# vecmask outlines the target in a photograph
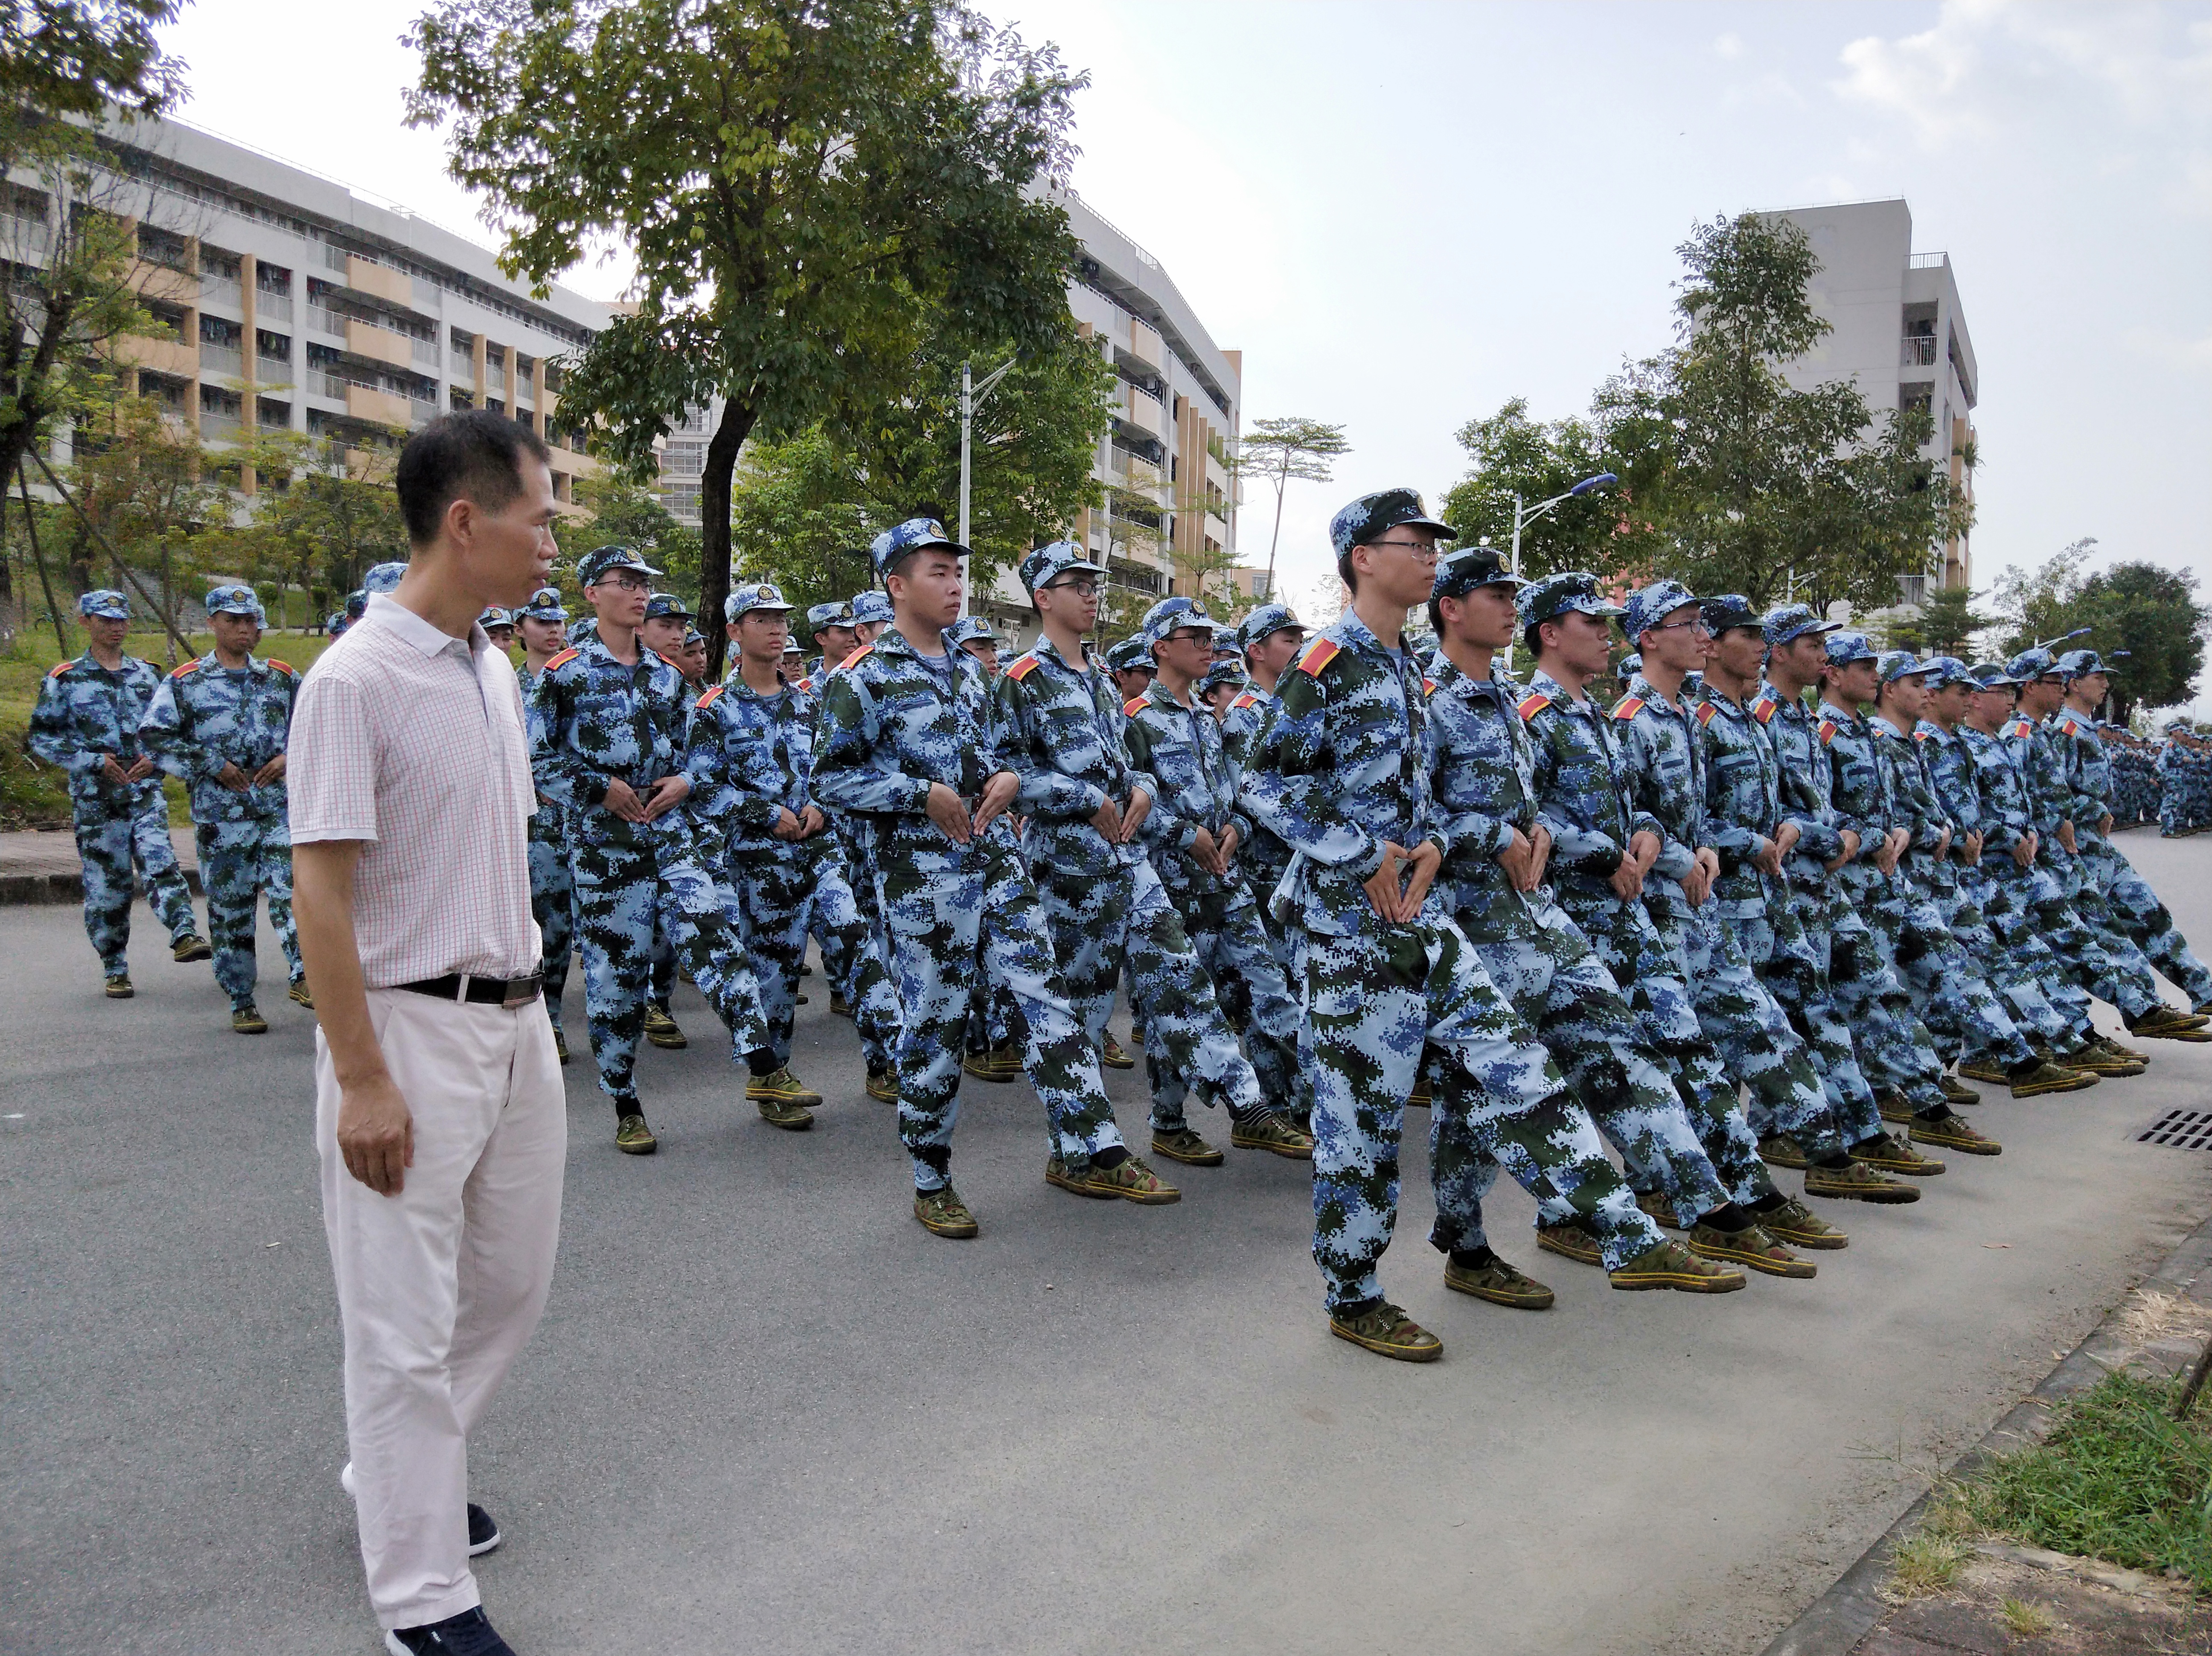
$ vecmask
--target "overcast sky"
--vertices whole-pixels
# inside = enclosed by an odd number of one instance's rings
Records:
[[[1353,447],[1329,485],[1294,485],[1283,529],[1284,565],[1294,591],[1324,571],[1326,518],[1353,494],[1403,482],[1436,496],[1464,471],[1453,430],[1519,393],[1541,418],[1576,413],[1618,362],[1668,341],[1676,247],[1695,220],[1748,209],[1903,195],[1912,208],[1915,250],[1950,253],[1982,374],[1975,585],[2092,535],[2107,559],[2143,558],[2212,574],[2212,4],[1316,4],[991,0],[983,8],[1092,76],[1078,104],[1080,193],[1160,259],[1220,345],[1244,351],[1244,417],[1299,414],[1344,423]],[[436,136],[401,131],[399,94],[414,66],[397,41],[416,7],[376,0],[325,9],[261,0],[198,0],[167,37],[193,68],[184,118],[471,230],[473,204],[445,178]],[[1248,501],[1239,539],[1264,558],[1269,508]],[[610,273],[581,271],[572,285],[612,297]]]

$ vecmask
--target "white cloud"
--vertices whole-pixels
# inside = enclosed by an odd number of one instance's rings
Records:
[[[1724,33],[1713,41],[1712,48],[1716,54],[1724,60],[1733,61],[1741,58],[1747,50],[1741,37],[1733,33]]]

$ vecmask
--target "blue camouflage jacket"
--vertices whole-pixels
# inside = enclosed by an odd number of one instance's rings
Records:
[[[1972,764],[1982,813],[1980,825],[1984,836],[1984,866],[1991,864],[1991,853],[2000,853],[2008,857],[2021,838],[2036,825],[2033,803],[2017,753],[2005,740],[1961,723],[1956,733]]]
[[[993,774],[1007,768],[998,758],[988,688],[981,662],[940,635],[948,665],[943,674],[927,664],[895,626],[840,664],[823,689],[817,720],[812,790],[817,802],[854,816],[862,851],[911,874],[964,864],[962,850],[925,815],[930,785],[940,782],[972,804]],[[1014,844],[1011,825],[1001,816],[988,831],[1009,849]]]
[[[1491,676],[1479,679],[1465,673],[1440,649],[1431,657],[1426,683],[1428,718],[1435,748],[1433,788],[1437,832],[1447,849],[1436,886],[1468,938],[1484,943],[1527,935],[1534,924],[1531,905],[1496,858],[1513,843],[1515,829],[1528,836],[1538,819],[1533,744],[1517,708],[1522,691],[1493,661]]]
[[[1721,872],[1713,891],[1723,918],[1755,918],[1770,911],[1769,904],[1786,896],[1786,886],[1754,867],[1753,860],[1790,814],[1783,803],[1781,761],[1767,729],[1778,703],[1756,699],[1750,708],[1739,703],[1708,682],[1701,687],[1692,712],[1700,729],[1705,786],[1704,816],[1705,830],[1719,859]]]
[[[1873,843],[1894,826],[1903,825],[1886,773],[1875,751],[1873,728],[1863,715],[1838,708],[1824,698],[1820,703],[1818,736],[1831,758],[1830,799],[1839,826],[1857,831],[1863,846]],[[1859,867],[1856,858],[1847,868]]]
[[[1375,911],[1362,886],[1382,865],[1386,841],[1410,850],[1426,839],[1449,849],[1436,825],[1431,791],[1435,755],[1419,664],[1407,649],[1386,648],[1353,612],[1347,612],[1315,640],[1277,685],[1280,709],[1263,731],[1244,777],[1243,797],[1263,822],[1294,850],[1292,865],[1273,902],[1277,918],[1318,935],[1364,935],[1392,929]],[[1424,921],[1443,914],[1440,895],[1432,883],[1423,912]]]
[[[699,695],[691,711],[684,763],[694,788],[687,804],[694,817],[724,855],[805,866],[832,843],[826,832],[799,842],[781,838],[772,831],[783,809],[802,817],[810,803],[814,737],[812,709],[803,694],[787,685],[767,696],[751,689],[734,667],[723,682]]]
[[[2041,835],[2042,847],[2038,856],[2047,861],[2063,853],[2056,842],[2058,824],[2071,818],[2073,795],[2065,776],[2064,767],[2049,730],[2017,712],[2001,727],[2001,738],[2012,753],[2025,783],[2033,825]]]
[[[1704,819],[1705,785],[1704,750],[1686,703],[1668,701],[1640,673],[1632,675],[1626,693],[1611,711],[1631,809],[1657,822],[1663,847],[1650,872],[1677,884],[1692,870],[1697,849],[1710,842]]]
[[[1770,683],[1763,682],[1751,710],[1771,738],[1781,768],[1783,800],[1790,820],[1797,825],[1800,837],[1784,868],[1793,883],[1816,890],[1831,879],[1825,865],[1843,854],[1842,822],[1832,801],[1833,765],[1820,732],[1820,721],[1800,697],[1785,697]]]
[[[147,752],[138,733],[143,715],[161,680],[160,670],[146,661],[125,655],[116,671],[106,669],[88,654],[57,664],[42,681],[27,734],[26,746],[35,758],[64,769],[71,801],[79,810],[133,813],[145,807],[162,786],[158,774],[121,787],[106,780],[102,761],[112,756],[125,771]]]
[[[1140,788],[1158,804],[1158,783],[1133,763],[1125,740],[1126,721],[1110,678],[1094,663],[1071,664],[1049,638],[1042,638],[1005,668],[993,685],[999,759],[1020,778],[1015,811],[1028,817],[1022,845],[1031,860],[1065,874],[1102,874],[1146,858],[1142,842],[1113,844],[1089,820],[1109,798],[1126,809],[1133,788]]]
[[[1610,898],[1609,877],[1622,865],[1632,836],[1642,831],[1664,837],[1658,819],[1629,803],[1613,721],[1593,697],[1573,698],[1552,676],[1540,669],[1530,677],[1529,691],[1518,706],[1531,735],[1539,811],[1554,841],[1551,861],[1569,891]]]
[[[2112,812],[2113,778],[2110,756],[2100,738],[2096,719],[2063,706],[2046,720],[2045,731],[2069,795],[2067,814],[2075,825],[2077,843],[2084,837],[2101,839],[2098,831],[2104,817]]]
[[[602,807],[611,781],[621,780],[641,796],[656,780],[684,771],[685,737],[681,675],[652,650],[639,644],[637,662],[624,665],[594,636],[550,659],[532,690],[527,705],[534,784],[539,793],[566,808],[570,832],[580,842],[630,843],[684,819],[684,808],[665,813],[650,825],[630,825]]]
[[[550,844],[562,844],[565,833],[565,812],[538,787],[532,778],[538,802],[527,831],[532,840]],[[517,678],[526,712],[532,702],[542,669],[532,669],[526,664],[517,669]]]
[[[243,669],[226,669],[211,653],[179,667],[164,680],[149,702],[140,725],[140,736],[161,768],[186,783],[196,824],[262,820],[285,816],[288,795],[283,778],[237,793],[215,780],[226,765],[234,764],[249,777],[285,750],[299,677],[289,665],[271,658],[252,658]]]
[[[1923,718],[1914,731],[1928,783],[1946,817],[1953,823],[1960,838],[1977,831],[1984,834],[1985,847],[1990,843],[1988,814],[1984,807],[1981,782],[1972,750],[1968,744],[1969,728],[1962,724],[1948,733],[1932,721]]]
[[[1948,851],[1940,861],[1936,855],[1948,829],[1955,843],[1961,831],[1942,803],[1925,768],[1925,746],[1879,712],[1868,720],[1877,761],[1881,765],[1895,812],[1895,825],[1905,827],[1910,835],[1907,851],[1900,864],[1916,887],[1946,898],[1956,892],[1956,876]]]
[[[1224,751],[1220,725],[1201,702],[1185,708],[1157,680],[1141,695],[1124,703],[1125,740],[1132,763],[1158,782],[1155,802],[1139,833],[1164,886],[1173,893],[1212,895],[1237,882],[1237,863],[1233,861],[1228,882],[1204,868],[1186,854],[1201,827],[1218,840],[1228,828],[1235,826],[1240,843],[1250,837],[1250,825],[1238,807],[1238,779]]]
[[[1223,747],[1237,782],[1240,802],[1243,806],[1243,780],[1267,722],[1278,715],[1279,698],[1254,684],[1238,693],[1222,719]],[[1249,833],[1236,858],[1262,904],[1288,872],[1292,855],[1290,848],[1246,806]]]

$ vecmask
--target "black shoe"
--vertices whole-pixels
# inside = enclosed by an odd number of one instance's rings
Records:
[[[495,1522],[482,1506],[471,1502],[467,1504],[468,1552],[471,1557],[482,1556],[497,1549],[501,1544],[503,1536]]]
[[[391,1656],[515,1656],[510,1646],[493,1629],[479,1606],[443,1621],[408,1629],[386,1630],[385,1647]]]

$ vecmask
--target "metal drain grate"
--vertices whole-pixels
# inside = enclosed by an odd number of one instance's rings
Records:
[[[2187,1149],[2212,1150],[2212,1110],[2175,1110],[2167,1111],[2136,1135],[2137,1142],[2155,1143]]]

